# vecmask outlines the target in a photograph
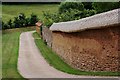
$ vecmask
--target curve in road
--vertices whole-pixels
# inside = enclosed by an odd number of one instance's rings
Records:
[[[58,70],[57,70],[48,64],[44,58],[42,56],[40,52],[35,44],[34,39],[32,35],[33,32],[34,32],[36,31],[31,31],[29,32],[23,32],[20,36],[19,52],[18,61],[18,70],[21,75],[25,78],[116,78],[117,80],[117,77],[108,77],[92,76],[88,76],[74,75],[65,73]]]

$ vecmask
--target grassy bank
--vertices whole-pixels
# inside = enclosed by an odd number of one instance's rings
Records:
[[[3,16],[2,20],[6,22],[7,21],[10,19],[15,19],[13,18],[19,14],[19,13],[23,13],[27,16],[29,16],[33,13],[36,14],[41,20],[43,18],[42,13],[42,11],[56,12],[58,9],[58,4],[23,4],[19,5],[21,4],[17,5],[13,4],[14,5],[2,5],[2,18]]]
[[[15,80],[22,80],[23,77],[18,73],[17,66],[18,55],[19,45],[19,37],[22,31],[23,32],[33,30],[34,30],[34,27],[29,27],[27,28],[23,28],[11,29],[3,31],[2,38],[2,77],[5,78],[18,78]]]
[[[35,42],[40,51],[43,56],[47,61],[50,65],[59,70],[70,74],[81,75],[89,75],[104,76],[120,76],[120,73],[116,72],[91,72],[81,71],[73,68],[67,64],[54,52],[49,48],[48,49],[47,45],[45,45],[42,39],[38,39],[40,38],[38,34],[36,32],[34,33],[33,34],[34,39],[35,37]]]

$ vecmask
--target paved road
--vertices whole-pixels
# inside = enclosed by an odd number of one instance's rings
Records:
[[[62,72],[58,70],[57,70],[48,64],[42,56],[37,47],[35,44],[34,39],[32,36],[32,33],[35,31],[31,31],[29,32],[25,32],[20,35],[20,43],[19,50],[18,65],[18,69],[21,75],[26,78],[102,78],[98,76],[83,76],[73,75]],[[104,78],[109,78],[107,77],[101,77]],[[115,76],[114,78],[116,78]]]

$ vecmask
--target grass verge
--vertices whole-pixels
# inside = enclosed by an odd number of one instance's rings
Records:
[[[15,80],[22,80],[26,80],[24,79],[23,78],[19,73],[17,69],[18,54],[19,46],[19,37],[22,32],[34,30],[34,27],[26,27],[28,28],[23,28],[11,29],[3,31],[2,36],[2,74],[3,80],[9,80],[9,78],[12,78],[11,80],[14,80],[13,78],[17,78]]]
[[[40,38],[38,34],[36,33],[37,32],[33,33],[33,36],[35,40],[35,42],[38,48],[43,56],[50,65],[59,70],[70,74],[81,75],[85,75],[100,76],[120,76],[120,72],[93,72],[81,71],[73,68],[67,64],[54,52],[48,47],[46,46],[48,45],[45,45],[42,39],[38,39]]]

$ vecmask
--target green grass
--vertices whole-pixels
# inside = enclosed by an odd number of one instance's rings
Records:
[[[23,13],[27,16],[29,16],[33,13],[37,15],[40,19],[43,19],[43,15],[42,11],[56,12],[58,9],[58,4],[20,4],[22,5],[18,4],[20,5],[2,5],[2,18],[3,16],[2,20],[6,22],[7,21],[10,19],[14,19],[15,16],[18,16],[19,13]]]
[[[2,54],[2,73],[3,78],[17,78],[17,79],[18,80],[18,78],[23,78],[18,72],[17,67],[18,54],[19,44],[19,37],[21,33],[22,32],[32,30],[34,29],[32,29],[28,27],[29,28],[23,28],[11,29],[3,31],[2,38],[2,47],[1,45],[2,50],[0,52],[2,51],[2,53],[1,52],[0,54]],[[37,15],[40,19],[43,19],[43,15],[42,11],[56,12],[58,8],[58,4],[22,4],[17,5],[13,4],[15,5],[2,5],[2,21],[6,22],[10,19],[12,19],[13,21],[14,17],[18,16],[19,13],[23,13],[28,17],[33,13]],[[1,6],[0,4],[0,8],[1,10]],[[1,16],[1,12],[0,14]],[[1,64],[0,66],[1,68]]]
[[[32,27],[26,27],[28,28],[23,28],[11,29],[3,31],[2,38],[2,77],[5,78],[18,78],[15,80],[22,80],[23,77],[18,73],[17,66],[18,57],[19,43],[19,37],[22,31],[23,32],[33,30],[35,29]]]
[[[0,78],[2,78],[2,31],[0,29]]]
[[[35,37],[35,42],[40,51],[43,56],[47,61],[50,65],[59,70],[67,73],[78,75],[89,75],[104,76],[120,76],[120,71],[119,73],[117,72],[93,72],[81,71],[73,68],[67,64],[54,52],[48,47],[45,45],[42,39],[37,39],[40,38],[38,34],[36,32],[34,33],[33,34],[34,39]]]

